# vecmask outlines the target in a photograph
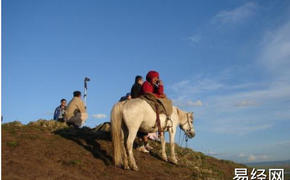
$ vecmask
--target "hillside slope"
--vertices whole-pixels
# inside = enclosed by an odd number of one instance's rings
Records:
[[[89,128],[75,129],[66,126],[66,124],[53,121],[40,120],[26,125],[16,122],[2,124],[2,178],[5,180],[34,180],[45,180],[49,179],[54,180],[67,180],[100,179],[109,180],[116,179],[120,180],[125,179],[151,180],[178,179],[180,180],[185,179],[203,179],[207,180],[216,179],[232,179],[234,175],[234,168],[246,166],[229,161],[221,160],[205,155],[199,152],[195,152],[187,148],[181,148],[176,145],[176,152],[179,159],[179,165],[175,165],[165,162],[160,159],[160,153],[161,147],[158,142],[150,142],[154,149],[150,155],[133,150],[140,170],[137,172],[120,169],[113,166],[112,159],[112,146],[110,138],[110,133]]]

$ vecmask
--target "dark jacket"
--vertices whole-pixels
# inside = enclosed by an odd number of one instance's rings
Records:
[[[63,113],[62,116],[61,120],[62,119],[64,119],[64,115],[66,115],[62,112],[61,106],[58,106],[55,110],[53,119],[55,120],[59,120],[60,115],[62,114],[60,113]],[[66,109],[66,105],[64,108],[64,112]]]
[[[132,86],[131,91],[131,96],[132,98],[136,98],[140,96],[142,92],[141,93],[142,89],[142,85],[138,84],[140,83],[136,83]]]

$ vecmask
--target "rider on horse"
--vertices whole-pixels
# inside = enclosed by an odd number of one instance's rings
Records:
[[[164,88],[163,83],[159,78],[159,73],[155,71],[151,71],[147,73],[146,77],[146,81],[143,83],[142,88],[142,92],[143,94],[148,93],[150,93],[154,95],[158,98],[162,98],[166,97],[164,93]]]

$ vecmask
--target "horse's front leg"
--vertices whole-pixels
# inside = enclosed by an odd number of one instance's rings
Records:
[[[162,153],[162,158],[164,161],[168,161],[167,155],[166,152],[166,144],[164,134],[164,132],[161,132],[160,141],[161,139]]]
[[[129,130],[129,134],[127,140],[127,148],[129,159],[129,166],[130,166],[132,170],[138,171],[138,169],[133,153],[133,143],[137,133],[137,130]]]
[[[169,161],[175,164],[177,164],[177,159],[175,153],[175,146],[174,139],[176,131],[176,128],[175,130],[172,126],[171,128],[173,128],[169,130],[170,140],[170,152],[171,152]]]

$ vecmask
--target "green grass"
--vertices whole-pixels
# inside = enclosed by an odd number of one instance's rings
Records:
[[[70,160],[68,161],[62,161],[62,164],[66,166],[77,166],[81,165],[81,160]]]
[[[10,141],[6,143],[8,144],[7,145],[10,147],[17,147],[19,144],[15,141]]]

